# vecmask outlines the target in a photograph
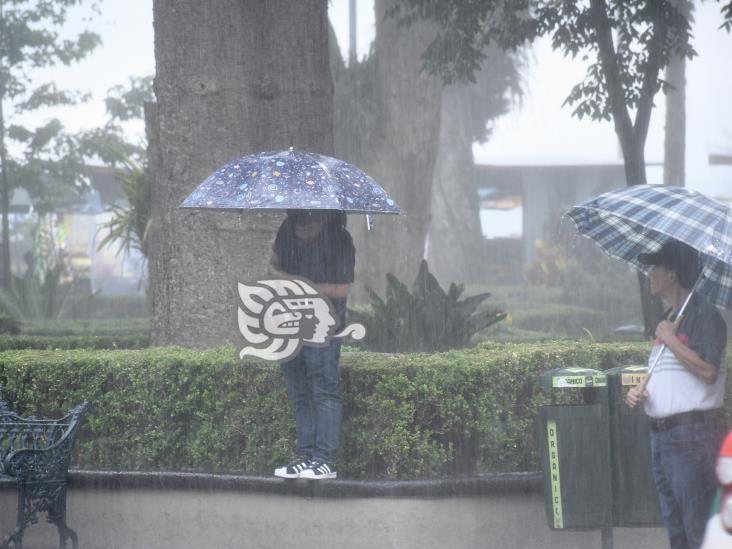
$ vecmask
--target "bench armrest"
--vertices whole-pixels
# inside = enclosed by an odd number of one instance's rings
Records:
[[[6,474],[27,481],[40,481],[65,480],[68,464],[68,453],[71,449],[55,448],[47,448],[45,449],[22,449],[14,451],[3,460],[3,469]]]
[[[88,405],[86,401],[73,410],[72,417],[69,427],[59,440],[46,448],[39,449],[29,448],[18,449],[8,454],[2,461],[2,469],[5,474],[27,481],[65,481],[70,460],[71,452],[77,429]]]

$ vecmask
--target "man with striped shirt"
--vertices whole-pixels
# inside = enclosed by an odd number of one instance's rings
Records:
[[[662,298],[669,307],[665,319],[656,328],[657,339],[648,362],[653,365],[658,354],[663,352],[644,391],[638,386],[629,391],[626,401],[632,408],[642,403],[651,420],[652,467],[662,513],[672,549],[697,549],[702,542],[708,513],[715,493],[715,462],[724,431],[720,411],[723,403],[726,373],[725,365],[726,325],[717,308],[697,294],[692,295],[682,317],[677,314],[700,273],[698,255],[694,249],[676,240],[669,240],[657,252],[638,255],[638,261],[651,267],[649,274],[651,293]]]

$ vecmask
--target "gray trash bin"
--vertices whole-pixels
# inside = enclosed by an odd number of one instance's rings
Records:
[[[650,422],[642,407],[630,408],[624,403],[625,395],[630,387],[637,385],[645,378],[647,367],[631,365],[613,368],[607,371],[610,415],[611,468],[612,473],[614,526],[633,527],[663,526],[659,503],[651,468],[651,455],[649,435]]]
[[[608,396],[606,375],[598,370],[579,368],[559,368],[542,373],[539,386],[553,394],[552,402],[556,402],[556,397],[569,391],[577,392],[576,404],[553,404],[540,407],[538,417],[539,455],[544,478],[545,509],[549,526],[553,529],[576,529],[609,527],[612,523],[612,502],[608,416]]]

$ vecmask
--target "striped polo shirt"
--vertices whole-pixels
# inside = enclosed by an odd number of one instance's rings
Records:
[[[726,340],[726,325],[721,315],[715,306],[695,294],[688,305],[676,336],[693,350],[705,361],[717,367],[719,371],[715,383],[707,384],[687,369],[667,347],[654,370],[647,386],[649,396],[644,405],[646,413],[653,418],[663,418],[676,414],[696,410],[708,410],[722,407],[723,402],[726,376],[725,354]],[[661,343],[657,340],[649,358],[649,367],[653,364],[661,348]]]

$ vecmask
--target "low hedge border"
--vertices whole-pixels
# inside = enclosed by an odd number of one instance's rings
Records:
[[[54,416],[87,398],[92,406],[80,434],[74,465],[83,469],[270,474],[274,466],[289,458],[295,433],[279,366],[260,362],[238,362],[234,347],[205,351],[171,348],[132,350],[7,351],[0,354],[0,381],[5,387],[5,396],[20,413]],[[550,402],[550,396],[537,388],[538,373],[554,367],[583,366],[603,369],[622,364],[645,363],[649,343],[601,344],[565,341],[529,344],[482,344],[471,349],[435,354],[388,355],[364,352],[346,352],[341,356],[344,417],[339,476],[355,479],[404,479],[467,476],[538,469],[534,434],[537,407]]]
[[[63,335],[59,336],[47,335],[28,335],[24,334],[14,335],[0,334],[0,351],[13,350],[59,350],[82,349],[142,349],[150,346],[150,335],[142,333],[137,334],[113,335]]]

